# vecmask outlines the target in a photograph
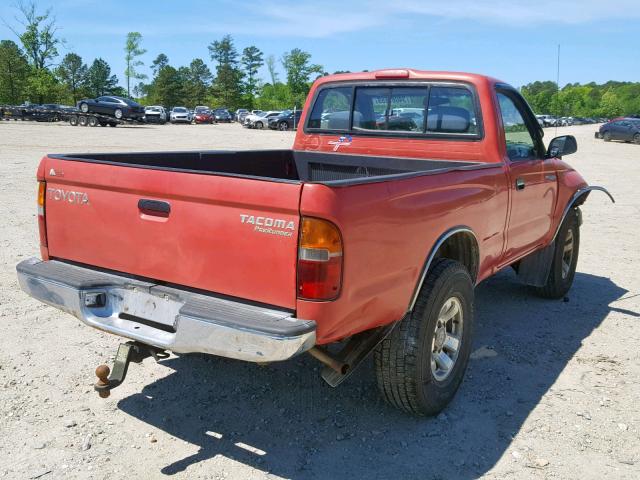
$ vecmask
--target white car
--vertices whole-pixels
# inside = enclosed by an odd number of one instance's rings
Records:
[[[268,122],[269,118],[275,117],[281,113],[280,111],[266,111],[256,115],[254,114],[245,116],[244,126],[250,128],[262,129],[268,126]]]
[[[163,106],[146,106],[145,109],[145,119],[147,123],[156,123],[165,124],[167,120],[167,113]]]
[[[175,107],[171,110],[170,117],[170,121],[172,124],[179,123],[192,123],[192,114],[187,108],[183,107]]]

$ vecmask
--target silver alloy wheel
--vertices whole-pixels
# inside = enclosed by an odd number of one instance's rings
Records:
[[[122,110],[120,109],[116,109],[114,112],[114,114],[115,118],[120,119],[122,118],[123,114]]]
[[[463,326],[464,319],[462,305],[458,297],[453,296],[445,301],[438,315],[432,340],[431,351],[431,370],[434,377],[437,381],[443,381],[451,374],[458,358],[462,342]]]
[[[570,271],[573,258],[574,246],[574,242],[573,229],[569,228],[566,235],[563,248],[562,261],[562,278],[566,279]]]
[[[80,108],[81,112],[86,113],[87,113],[89,109],[88,104],[84,103],[83,102],[80,106]]]

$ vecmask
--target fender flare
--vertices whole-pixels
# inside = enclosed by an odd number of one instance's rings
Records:
[[[615,199],[606,188],[599,186],[586,186],[578,189],[567,204],[564,210],[560,221],[558,224],[550,243],[555,242],[556,238],[565,219],[571,209],[580,205],[586,201],[586,198],[591,191],[600,191],[606,194],[613,203],[615,203]]]
[[[479,268],[479,244],[476,235],[470,227],[462,225],[451,228],[442,234],[436,241],[432,247],[421,271],[420,276],[413,292],[411,298],[407,311],[408,314],[413,311],[416,302],[425,280],[427,274],[437,252],[447,239],[458,233],[465,233],[471,235],[477,247],[478,265]],[[475,272],[469,272],[473,276]]]

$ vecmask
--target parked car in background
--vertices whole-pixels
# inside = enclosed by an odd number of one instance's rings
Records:
[[[538,117],[542,120],[545,127],[554,126],[556,125],[556,119],[554,116],[546,114],[542,114],[544,115],[538,115]]]
[[[242,123],[243,118],[250,112],[246,109],[237,109],[234,114],[234,121]]]
[[[269,119],[279,115],[282,111],[265,111],[258,114],[248,115],[245,119],[244,126],[249,128],[253,128],[260,129],[265,128],[268,124]]]
[[[35,105],[31,112],[32,118],[37,121],[43,121],[54,122],[62,120],[67,120],[70,114],[78,112],[77,108],[59,104],[43,104],[43,105]]]
[[[145,121],[148,123],[154,123],[165,124],[167,121],[167,113],[163,106],[146,106],[145,109]]]
[[[115,117],[117,119],[123,119],[142,120],[145,115],[145,110],[143,106],[130,99],[114,96],[102,96],[97,98],[80,100],[77,104],[81,113],[90,113],[101,114]]]
[[[223,108],[219,108],[213,111],[214,118],[215,117],[216,122],[221,122],[230,123],[233,119],[233,117],[231,113],[226,109]]]
[[[297,128],[300,120],[302,111],[300,110],[294,111],[290,110],[286,110],[281,113],[268,119],[268,127],[271,129],[275,129],[279,130],[284,131]]]
[[[181,123],[192,123],[192,116],[190,111],[185,107],[175,107],[171,110],[170,117],[170,121],[172,124]]]
[[[613,140],[618,140],[628,142],[633,142],[640,145],[640,119],[630,118],[623,118],[625,119],[612,121],[601,126],[597,135],[606,142]]]
[[[196,107],[195,111],[194,120],[195,124],[212,124],[216,121],[212,111],[208,109],[203,109],[200,107]]]

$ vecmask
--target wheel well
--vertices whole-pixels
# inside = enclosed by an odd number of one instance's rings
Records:
[[[459,231],[450,236],[441,244],[433,257],[433,261],[440,258],[445,258],[457,261],[466,267],[473,281],[477,279],[479,264],[479,248],[475,237],[470,231]]]

